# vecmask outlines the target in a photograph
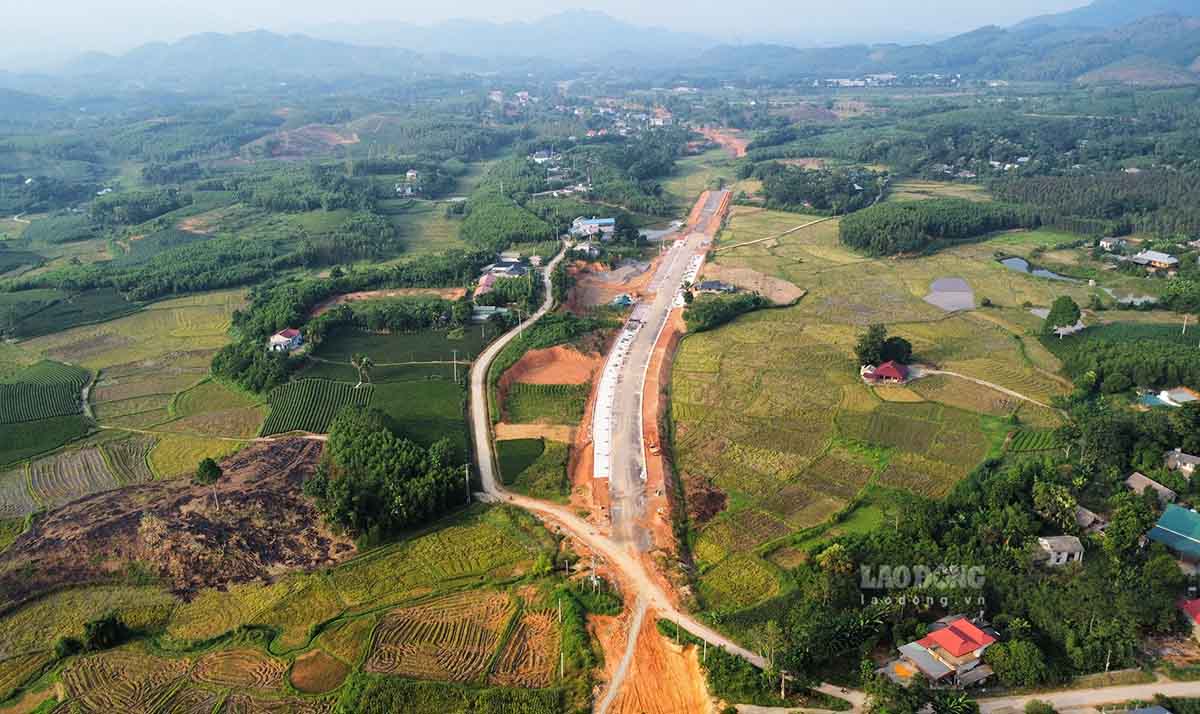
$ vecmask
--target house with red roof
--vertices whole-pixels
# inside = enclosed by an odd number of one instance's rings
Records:
[[[870,384],[904,384],[908,378],[908,370],[906,366],[895,361],[887,361],[877,366],[865,365],[860,370],[860,374],[864,381]]]
[[[300,331],[294,328],[287,328],[276,333],[269,338],[269,350],[277,352],[290,352],[300,347],[303,343],[303,339]]]
[[[908,685],[918,673],[932,684],[960,687],[972,686],[983,681],[994,672],[989,666],[982,664],[983,652],[997,640],[995,632],[983,621],[973,622],[960,614],[944,618],[932,624],[930,633],[922,638],[899,647],[900,656],[879,671],[902,685]]]

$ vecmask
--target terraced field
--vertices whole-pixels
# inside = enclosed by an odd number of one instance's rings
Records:
[[[553,684],[559,659],[559,633],[554,613],[550,611],[525,611],[521,615],[512,633],[499,656],[489,677],[489,681],[499,685],[532,689],[548,687]]]
[[[109,469],[99,448],[87,447],[80,449],[68,451],[32,461],[29,465],[29,479],[34,499],[44,507],[53,508],[86,495],[116,488],[121,484]]]
[[[150,435],[138,434],[125,439],[105,443],[100,446],[107,464],[121,486],[149,481],[155,479],[149,465],[148,454],[157,442],[156,438]]]
[[[171,684],[181,679],[188,669],[187,660],[172,660],[136,654],[128,650],[91,656],[73,661],[62,673],[62,679],[67,693],[75,703],[76,710],[89,713],[155,711],[158,704],[169,698]]]
[[[287,665],[283,662],[267,656],[253,650],[222,650],[207,654],[199,658],[192,667],[189,675],[195,682],[239,690],[248,689],[273,689],[282,684]]]
[[[23,517],[37,509],[37,504],[30,493],[25,466],[23,464],[0,472],[0,518],[10,519]]]
[[[469,593],[436,600],[428,604],[393,611],[384,616],[376,629],[371,650],[364,664],[366,671],[442,681],[473,681],[483,675],[499,643],[501,632],[515,610],[513,600],[502,592],[474,591]]]
[[[306,431],[316,433],[326,432],[330,423],[340,410],[347,406],[369,406],[374,388],[370,385],[364,385],[356,389],[354,384],[323,380],[305,379],[278,386],[267,395],[270,412],[262,428],[262,434],[266,436],[293,431]]]

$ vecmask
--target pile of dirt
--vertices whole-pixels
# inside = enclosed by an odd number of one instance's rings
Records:
[[[654,612],[649,612],[646,617],[638,637],[631,666],[621,689],[609,710],[617,714],[674,714],[679,711],[700,714],[715,712],[715,706],[707,690],[707,683],[699,661],[700,657],[695,646],[679,647],[664,639],[657,631]]]
[[[749,140],[737,134],[735,130],[723,128],[709,127],[705,127],[700,130],[701,134],[711,141],[720,145],[730,150],[734,157],[740,158],[745,156]]]
[[[310,317],[317,316],[340,304],[376,299],[419,296],[426,297],[437,297],[452,301],[462,298],[466,293],[466,288],[402,288],[400,289],[386,289],[348,293],[332,297],[316,305],[310,313]]]
[[[109,579],[124,574],[135,564],[162,578],[175,591],[182,594],[202,588],[271,577],[287,570],[309,570],[343,561],[355,552],[351,540],[332,534],[301,490],[302,483],[315,470],[323,447],[320,441],[298,439],[256,443],[222,462],[223,478],[214,486],[197,486],[184,479],[154,482],[97,494],[74,501],[41,517],[0,556],[0,607],[12,605],[55,588]]]
[[[790,305],[803,298],[807,291],[788,281],[767,275],[749,268],[731,267],[717,263],[709,263],[705,265],[704,278],[723,281],[746,291],[758,293],[777,305]]]
[[[502,375],[501,382],[507,384],[518,382],[530,384],[584,384],[592,381],[603,364],[603,357],[600,353],[585,354],[571,347],[559,345],[550,348],[530,350],[515,364]]]

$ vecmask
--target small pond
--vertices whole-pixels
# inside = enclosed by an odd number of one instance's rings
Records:
[[[1078,280],[1065,276],[1040,268],[1035,268],[1031,269],[1029,262],[1023,258],[1015,257],[1003,258],[999,262],[1007,268],[1019,272],[1029,274],[1040,277],[1069,282],[1079,282]]]

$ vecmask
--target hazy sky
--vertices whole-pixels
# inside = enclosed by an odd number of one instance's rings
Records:
[[[835,42],[925,39],[960,32],[986,24],[1009,24],[1029,16],[1085,5],[1088,0],[910,0],[904,3],[888,0],[656,0],[454,0],[447,2],[404,0],[218,0],[6,0],[3,12],[4,42],[0,47],[0,68],[27,65],[38,60],[68,56],[84,50],[122,51],[152,40],[173,40],[188,34],[207,31],[241,31],[260,28],[281,31],[299,31],[325,23],[399,20],[422,24],[456,18],[507,20],[533,19],[567,9],[580,8],[603,11],[626,21],[701,32],[726,40],[745,41],[766,37],[816,45]]]

